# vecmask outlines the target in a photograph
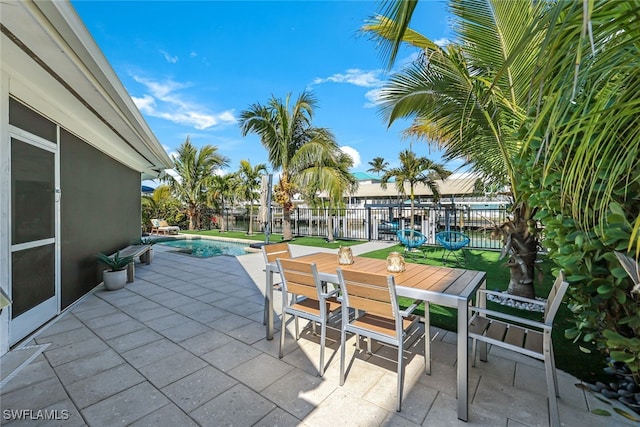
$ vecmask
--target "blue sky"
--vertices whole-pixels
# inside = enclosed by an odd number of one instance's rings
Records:
[[[314,124],[331,129],[339,145],[355,158],[353,171],[366,171],[372,158],[382,155],[392,166],[396,164],[399,151],[409,147],[409,141],[402,140],[401,133],[407,122],[399,122],[388,128],[375,104],[376,92],[388,77],[383,60],[374,43],[358,31],[362,24],[378,10],[379,3],[370,1],[160,1],[94,1],[72,0],[73,5],[143,114],[153,131],[168,153],[172,153],[189,135],[194,146],[214,145],[231,160],[227,171],[236,171],[241,159],[248,159],[252,164],[267,163],[267,154],[256,135],[242,136],[237,122],[240,112],[256,102],[265,103],[273,95],[282,99],[290,92],[295,99],[303,90],[312,90],[318,100]],[[424,1],[419,4],[412,26],[433,40],[445,40],[452,37],[443,1]],[[417,154],[440,160],[439,153],[421,142],[412,144]],[[416,56],[416,50],[404,49],[400,53],[396,68]],[[447,165],[452,170],[459,163]]]

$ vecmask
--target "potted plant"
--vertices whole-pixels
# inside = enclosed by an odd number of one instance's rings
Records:
[[[153,245],[158,242],[159,239],[155,239],[147,236],[144,236],[134,243],[137,245]],[[149,250],[140,256],[140,263],[150,264],[153,259],[153,246]]]
[[[111,269],[103,271],[103,281],[106,289],[111,291],[121,289],[126,285],[127,275],[126,269],[129,263],[133,261],[133,257],[129,256],[120,258],[119,251],[112,256],[108,256],[102,253],[98,254],[97,257],[100,262],[108,266]]]

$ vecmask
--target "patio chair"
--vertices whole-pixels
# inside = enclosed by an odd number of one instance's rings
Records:
[[[311,321],[320,323],[321,330],[320,345],[319,376],[322,377],[324,373],[324,358],[327,324],[330,313],[340,308],[340,302],[335,298],[339,291],[335,289],[330,292],[324,292],[318,276],[316,265],[293,260],[278,258],[277,262],[282,279],[282,315],[281,336],[279,348],[279,357],[282,359],[286,328],[286,313],[295,317],[295,339],[299,340],[298,317],[302,317]],[[292,301],[288,297],[289,293],[293,294]]]
[[[262,251],[265,262],[267,264],[274,262],[279,258],[286,259],[292,258],[292,255],[289,244],[285,242],[280,243],[266,244],[262,246]],[[263,324],[266,325],[267,319],[268,302],[267,297],[265,292],[264,313]],[[278,282],[273,284],[274,290],[281,290],[281,284],[282,283]]]
[[[427,240],[426,236],[419,232],[415,230],[407,229],[403,229],[396,232],[398,239],[405,248],[405,253],[407,256],[411,256],[415,254],[420,253],[425,256],[424,252],[417,251]]]
[[[337,269],[342,298],[341,358],[340,363],[340,386],[344,385],[345,373],[346,332],[357,334],[356,344],[359,351],[359,335],[368,336],[368,349],[371,353],[371,339],[397,347],[397,411],[401,410],[403,384],[404,376],[403,351],[405,338],[409,336],[408,332],[411,327],[417,324],[419,318],[410,314],[418,306],[414,304],[405,311],[400,311],[396,295],[394,277],[384,275]],[[349,308],[355,309],[355,316],[349,317]],[[430,357],[427,351],[428,347],[425,343],[425,360]],[[427,334],[424,340],[429,340]]]
[[[452,254],[458,263],[466,260],[466,255],[462,249],[470,243],[470,238],[461,232],[451,231],[444,231],[436,234],[436,240],[444,249],[442,260],[441,260],[444,265],[448,260]]]
[[[150,219],[152,225],[151,230],[151,234],[178,234],[181,229],[177,226],[172,226],[168,224],[166,220],[160,219]]]
[[[503,348],[544,361],[550,412],[550,423],[552,427],[560,425],[557,399],[559,395],[552,340],[553,321],[569,284],[565,280],[564,273],[561,271],[555,281],[546,301],[541,301],[515,296],[508,296],[513,300],[545,306],[543,323],[512,315],[502,313],[475,306],[470,307],[468,336],[473,340],[472,347],[473,366],[475,366],[476,345],[478,341]],[[500,292],[479,290],[475,301],[486,301],[481,294],[505,296]],[[486,345],[482,345],[480,353],[480,360],[487,361],[487,352]]]

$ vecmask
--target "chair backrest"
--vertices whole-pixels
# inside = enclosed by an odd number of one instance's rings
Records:
[[[153,227],[160,227],[160,220],[158,219],[150,219],[151,222]]]
[[[278,258],[277,263],[282,279],[283,289],[283,293],[291,293],[299,296],[303,296],[314,299],[320,300],[320,294],[322,290],[321,284],[319,280],[315,263],[308,263],[287,259]]]
[[[282,243],[270,244],[262,246],[262,250],[265,261],[268,264],[274,261],[279,258],[284,259],[288,259],[292,257],[291,251],[288,243],[284,242]]]
[[[568,288],[568,283],[565,279],[564,271],[561,270],[553,285],[547,298],[546,307],[545,305],[544,322],[550,325],[553,321]]]
[[[399,310],[396,295],[394,279],[392,275],[387,276],[379,274],[360,272],[338,269],[337,271],[342,293],[343,303],[345,306],[387,318],[399,320]]]
[[[425,235],[418,231],[409,229],[398,230],[396,234],[399,240],[403,244],[408,247],[413,248],[420,246],[425,243],[427,239]]]

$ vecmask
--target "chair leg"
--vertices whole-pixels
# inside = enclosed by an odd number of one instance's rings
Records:
[[[430,349],[431,345],[430,344],[430,318],[429,303],[425,301],[424,303],[425,321],[425,355],[424,353],[425,361],[425,373],[430,376],[431,373],[431,356]]]
[[[296,341],[299,340],[299,325],[298,316],[296,315],[294,315],[295,333],[295,337]]]
[[[281,334],[279,348],[279,358],[283,358],[283,350],[285,337],[286,323],[286,315],[284,311],[282,313],[281,330]]]
[[[403,354],[403,346],[401,341],[398,347],[398,356],[397,377],[398,375],[397,382],[397,412],[401,411],[402,398],[403,384],[404,375]]]
[[[555,357],[552,344],[550,346],[550,361],[552,369],[555,388],[556,397],[560,397],[559,393],[557,376],[557,372],[555,364]]]
[[[321,346],[320,353],[319,372],[319,376],[322,377],[324,373],[324,367],[325,369],[324,360],[325,349],[326,331],[326,321],[321,323]]]
[[[341,344],[340,367],[340,386],[344,386],[345,376],[345,367],[346,341],[346,332],[344,326],[344,322],[341,331]],[[343,310],[343,317],[345,314]]]
[[[560,427],[558,402],[557,401],[557,394],[558,390],[556,372],[555,374],[554,365],[552,357],[553,353],[550,333],[545,333],[543,340],[544,350],[544,359],[549,404],[550,426],[553,427]]]

